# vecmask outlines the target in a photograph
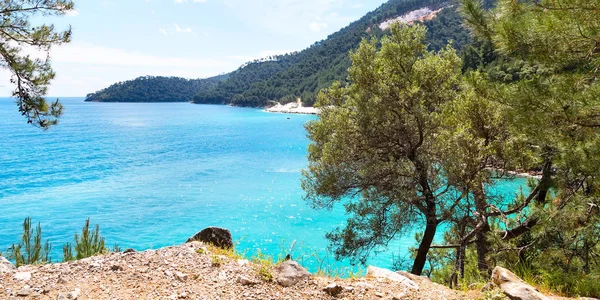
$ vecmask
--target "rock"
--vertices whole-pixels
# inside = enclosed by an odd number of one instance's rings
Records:
[[[249,260],[243,259],[238,259],[237,262],[238,266],[248,266],[250,264]]]
[[[113,271],[122,271],[123,269],[123,267],[117,264],[113,265],[111,267],[112,272]]]
[[[372,289],[375,287],[372,284],[364,282],[358,282],[354,284],[356,285],[355,286],[364,290],[367,290]]]
[[[341,286],[336,284],[337,283],[334,283],[330,284],[323,289],[326,293],[334,297],[336,297],[345,289]]]
[[[129,248],[124,251],[122,252],[125,253],[136,253],[137,251],[135,249]]]
[[[376,296],[380,298],[383,298],[384,296],[384,294],[380,292],[376,292],[375,295]]]
[[[66,294],[64,293],[60,293],[58,297],[58,300],[74,300],[78,299],[79,296],[81,292],[82,291],[78,288],[77,288],[72,291]]]
[[[497,266],[492,273],[492,282],[500,287],[503,291],[510,299],[517,300],[542,300],[549,299],[534,288],[526,283],[513,273],[507,269]]]
[[[9,261],[5,258],[1,256],[0,257],[0,274],[5,273],[14,272],[16,269],[16,267]]]
[[[497,286],[493,283],[491,282],[489,282],[485,284],[481,289],[482,292],[486,292],[494,290]]]
[[[186,281],[188,279],[188,275],[178,271],[177,270],[174,274],[176,279],[182,282]]]
[[[18,272],[14,274],[13,278],[17,280],[28,281],[31,279],[31,272]]]
[[[78,288],[74,289],[74,291],[70,292],[67,296],[68,299],[70,299],[74,300],[78,298],[81,292],[82,291]]]
[[[67,284],[69,281],[64,278],[65,277],[60,276],[57,281],[58,284]]]
[[[367,277],[386,278],[392,281],[399,282],[404,286],[415,290],[419,290],[419,286],[412,280],[400,274],[387,269],[380,268],[372,266],[367,267]]]
[[[229,230],[227,229],[215,227],[208,227],[187,240],[186,244],[193,241],[199,241],[212,244],[216,246],[224,249],[228,249],[233,248],[233,242],[231,234]]]
[[[254,285],[258,283],[250,279],[242,275],[238,275],[236,281],[237,282],[245,286],[252,285]]]
[[[400,300],[405,299],[406,295],[406,293],[401,293],[394,295],[392,298],[392,300]]]
[[[26,297],[31,295],[32,293],[32,291],[29,286],[26,286],[17,292],[17,296],[22,297]]]
[[[311,275],[310,273],[296,262],[291,260],[283,262],[275,267],[276,276],[275,277],[280,285],[286,287],[292,286],[298,283],[302,279],[310,277]]]
[[[431,282],[430,278],[426,276],[421,276],[415,275],[409,272],[403,271],[399,271],[395,272],[410,279],[416,282],[422,283],[420,282],[424,281]]]

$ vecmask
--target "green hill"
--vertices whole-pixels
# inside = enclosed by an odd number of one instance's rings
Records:
[[[176,77],[146,76],[123,82],[119,82],[97,92],[88,94],[85,101],[92,102],[190,102],[195,94],[202,90],[209,89],[215,86],[220,82],[227,79],[229,75],[222,75],[204,79],[187,79]]]
[[[435,18],[422,22],[429,28],[428,41],[432,50],[437,50],[447,44],[448,40],[454,40],[453,46],[460,50],[468,41],[468,33],[460,26],[461,20],[452,3],[445,0],[391,0],[339,31],[299,52],[276,56],[247,63],[235,71],[225,76],[201,80],[186,80],[179,78],[151,77],[142,77],[134,80],[116,84],[103,90],[88,95],[87,101],[140,102],[191,101],[200,104],[229,104],[239,106],[263,107],[268,105],[271,100],[286,103],[301,98],[305,105],[312,105],[319,90],[329,86],[335,81],[344,81],[347,77],[347,70],[350,65],[348,53],[357,47],[363,38],[383,36],[387,32],[379,27],[382,22],[401,16],[412,11],[426,7],[434,11],[440,9]]]

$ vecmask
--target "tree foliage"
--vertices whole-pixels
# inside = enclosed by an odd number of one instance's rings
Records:
[[[548,283],[551,288],[573,295],[599,296],[596,280],[600,274],[598,229],[600,225],[600,208],[598,200],[598,184],[600,129],[600,99],[598,78],[600,67],[600,21],[597,17],[600,7],[596,1],[499,1],[492,11],[485,10],[482,3],[472,0],[465,0],[460,7],[467,24],[477,40],[466,54],[463,70],[479,79],[470,82],[477,97],[491,101],[495,108],[486,111],[500,114],[508,135],[522,141],[522,154],[513,156],[512,162],[502,167],[506,170],[537,170],[542,178],[530,181],[531,193],[517,197],[515,204],[499,214],[497,207],[489,203],[466,218],[474,218],[483,212],[491,229],[484,237],[491,252],[484,257],[492,263],[507,265],[540,284]],[[470,117],[454,123],[464,125],[477,119]],[[446,237],[447,243],[456,243],[457,239],[456,235]],[[461,258],[461,248],[455,249],[457,263]],[[454,225],[455,233],[458,229],[458,223]]]
[[[7,0],[0,2],[0,13],[2,20],[0,27],[0,48],[1,66],[9,70],[12,74],[11,81],[16,87],[12,94],[17,100],[19,112],[26,117],[28,122],[41,128],[46,129],[57,123],[62,111],[62,106],[58,100],[48,103],[45,98],[48,87],[55,74],[51,67],[49,53],[52,46],[70,42],[71,30],[57,31],[54,26],[45,24],[39,25],[32,24],[31,20],[40,16],[62,16],[75,7],[71,0]],[[23,54],[25,48],[37,50],[46,54],[46,58],[34,58],[29,55]]]
[[[393,25],[391,35],[384,37],[379,51],[375,40],[363,41],[357,51],[351,55],[352,65],[349,71],[350,84],[343,88],[339,83],[320,93],[317,104],[322,110],[319,120],[308,123],[307,128],[311,142],[309,146],[309,169],[304,171],[303,187],[307,193],[306,200],[316,208],[330,207],[344,200],[346,209],[351,216],[346,225],[327,236],[333,243],[337,257],[349,257],[364,262],[372,250],[385,245],[396,236],[419,224],[425,228],[412,270],[416,274],[420,274],[425,264],[427,253],[439,224],[451,215],[462,196],[449,186],[439,165],[442,155],[435,147],[441,128],[439,116],[444,106],[455,98],[459,89],[460,59],[450,46],[436,54],[428,51],[424,42],[426,30],[422,25],[406,26]]]

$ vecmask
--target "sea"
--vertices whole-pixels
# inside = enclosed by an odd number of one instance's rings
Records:
[[[141,251],[181,244],[203,228],[215,226],[231,229],[237,251],[249,257],[268,256],[276,259],[289,253],[312,272],[323,271],[342,276],[361,272],[365,267],[346,260],[336,261],[324,234],[346,224],[347,216],[341,204],[330,210],[313,210],[304,200],[304,193],[301,187],[301,170],[307,167],[307,149],[309,142],[304,126],[317,116],[268,113],[260,109],[183,103],[86,103],[83,98],[61,98],[65,111],[59,125],[44,131],[27,124],[25,119],[19,114],[14,99],[0,97],[0,252],[4,252],[21,238],[23,220],[27,217],[41,224],[44,240],[48,239],[53,247],[51,258],[58,263],[62,260],[62,245],[74,241],[74,234],[80,231],[88,217],[93,225],[98,224],[108,247],[118,244],[121,249],[131,248]],[[387,246],[372,252],[367,264],[390,268],[399,262],[410,260],[410,247],[415,246],[415,233],[422,229],[416,223],[414,230],[399,236]],[[523,177],[496,183],[495,190],[499,194],[513,198],[526,181]]]

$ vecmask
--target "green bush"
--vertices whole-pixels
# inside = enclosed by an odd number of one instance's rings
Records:
[[[51,249],[51,245],[47,239],[45,243],[42,243],[42,232],[40,223],[38,223],[34,231],[31,225],[31,218],[27,217],[24,221],[23,226],[23,235],[19,244],[13,244],[8,250],[6,255],[8,259],[14,260],[17,267],[24,265],[41,264],[52,262],[49,256]]]
[[[100,234],[99,224],[95,228],[90,231],[89,227],[90,225],[90,218],[88,218],[82,230],[81,235],[75,233],[75,244],[74,249],[76,254],[73,256],[73,248],[69,242],[63,248],[63,260],[66,261],[77,259],[77,260],[93,256],[99,254],[109,252],[105,245],[105,240]],[[116,245],[115,250],[120,249]]]

